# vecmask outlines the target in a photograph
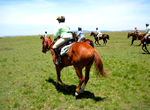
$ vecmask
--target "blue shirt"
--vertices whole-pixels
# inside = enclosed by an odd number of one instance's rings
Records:
[[[78,31],[77,36],[84,37],[85,37],[82,31]]]

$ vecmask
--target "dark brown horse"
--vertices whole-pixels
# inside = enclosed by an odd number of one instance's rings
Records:
[[[94,49],[94,44],[92,40],[88,39],[84,39],[83,42],[85,42],[92,46]],[[76,33],[74,32],[73,31],[72,35],[76,42],[78,41],[78,38]]]
[[[105,34],[102,34],[102,37],[98,37],[101,39],[98,39],[97,34],[93,32],[91,32],[90,36],[94,36],[95,40],[95,44],[98,45],[102,45],[100,44],[99,44],[99,40],[103,39],[103,46],[105,43],[105,46],[107,42],[107,38],[109,41],[109,35]]]
[[[80,43],[75,43],[71,46],[67,55],[63,56],[62,57],[63,63],[58,65],[57,65],[54,62],[55,66],[57,74],[57,78],[56,85],[60,84],[59,83],[59,82],[67,89],[66,85],[63,83],[60,77],[61,75],[61,70],[65,67],[73,65],[75,69],[76,73],[79,78],[79,83],[77,87],[75,92],[75,96],[77,96],[81,93],[83,93],[86,85],[89,79],[90,70],[93,63],[94,62],[95,62],[95,66],[97,74],[100,75],[100,74],[105,77],[107,76],[107,74],[104,70],[102,60],[100,56],[96,50],[88,44],[84,42],[78,42]],[[45,53],[49,50],[51,51],[53,58],[53,63],[56,59],[55,53],[52,48],[55,43],[55,42],[52,41],[50,37],[45,39],[46,38],[42,37],[40,38],[43,39],[44,43],[42,44],[43,48],[42,47],[42,52]],[[82,73],[82,70],[85,66],[85,79]],[[84,83],[83,87],[82,85],[83,83]],[[82,88],[80,87],[82,86]]]
[[[145,52],[149,53],[150,55],[150,53],[147,48],[147,45],[145,44],[150,44],[150,35],[148,38],[147,36],[147,41],[144,37],[144,35],[142,39],[141,40],[142,45],[143,43],[142,48],[142,50]],[[145,49],[144,50],[144,48],[145,48]]]
[[[144,37],[142,36],[145,36],[145,34],[140,34],[138,35],[134,33],[128,33],[127,39],[128,38],[131,36],[132,36],[131,46],[133,44],[134,40],[140,40]],[[140,43],[138,46],[140,46],[142,44]]]

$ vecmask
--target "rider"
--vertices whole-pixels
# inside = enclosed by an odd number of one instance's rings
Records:
[[[85,38],[85,37],[82,31],[82,28],[78,27],[78,31],[77,36],[81,36],[80,37],[77,42],[80,42],[84,40]]]
[[[48,31],[45,31],[44,38],[47,38],[48,37],[47,32]]]
[[[135,32],[134,33],[138,35],[139,35],[139,29],[138,31],[137,27],[135,27]]]
[[[99,28],[96,28],[98,40],[101,39],[98,37],[102,37],[102,33],[97,29]]]
[[[65,43],[67,41],[72,38],[72,33],[71,35],[70,27],[65,24],[65,17],[63,16],[58,16],[56,20],[58,20],[59,25],[56,27],[54,34],[54,40],[56,40],[59,34],[61,38],[57,40],[55,44],[53,45],[53,49],[57,58],[56,57],[56,61],[55,64],[59,64],[62,63],[60,53],[58,51],[58,47],[59,47]]]
[[[150,29],[149,24],[146,24],[146,34],[145,32],[146,35],[144,37],[147,42],[147,37],[150,36]]]

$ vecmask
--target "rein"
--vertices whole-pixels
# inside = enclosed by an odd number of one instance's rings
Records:
[[[53,43],[55,42],[53,40],[50,45],[49,47],[48,45],[48,49],[51,49],[53,48],[50,48]]]

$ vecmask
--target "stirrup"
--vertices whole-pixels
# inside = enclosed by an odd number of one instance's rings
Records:
[[[61,63],[62,63],[62,61],[58,59],[56,59],[55,64],[57,65]]]
[[[57,65],[59,64],[59,60],[57,58],[55,61],[56,66]]]

